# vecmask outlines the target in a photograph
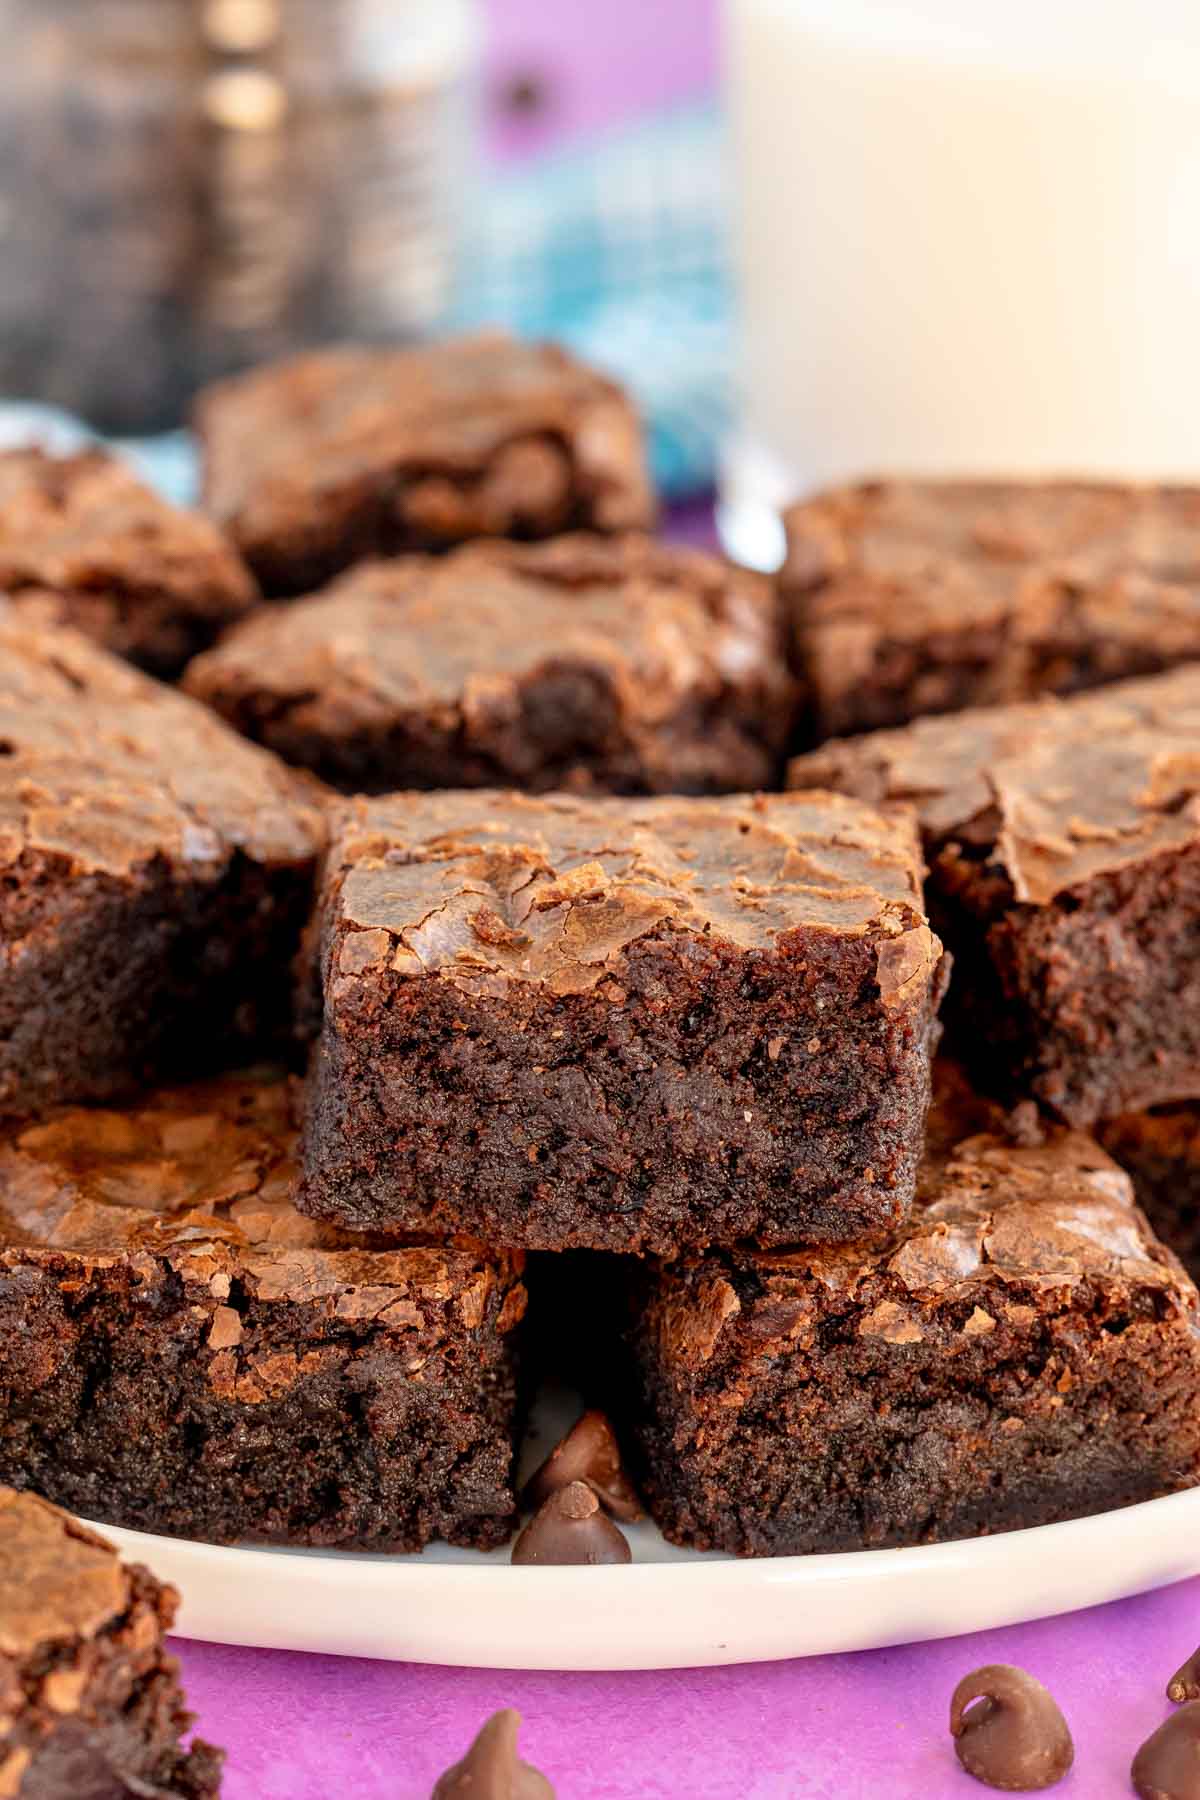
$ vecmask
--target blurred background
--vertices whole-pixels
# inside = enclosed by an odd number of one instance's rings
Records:
[[[1200,11],[1193,0],[583,0],[0,0],[0,395],[47,404],[125,439],[178,427],[196,386],[230,370],[334,338],[405,342],[486,322],[559,338],[630,385],[648,423],[656,478],[671,500],[722,489],[718,516],[727,547],[747,561],[770,567],[781,551],[777,506],[804,489],[874,471],[1195,477],[1200,465]],[[187,491],[187,444],[165,441],[147,466],[174,493]],[[27,431],[28,413],[0,412],[0,436]]]
[[[49,404],[122,438],[178,426],[197,385],[229,371],[329,339],[406,340],[486,322],[562,338],[633,384],[652,425],[657,475],[672,496],[697,492],[711,482],[728,412],[729,321],[716,80],[717,0],[608,0],[596,7],[531,0],[0,0],[0,394]]]

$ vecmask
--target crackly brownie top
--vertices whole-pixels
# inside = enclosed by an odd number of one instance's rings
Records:
[[[254,604],[256,585],[238,556],[208,519],[170,505],[147,487],[118,459],[97,450],[56,458],[36,448],[0,452],[0,589],[42,588],[54,591],[168,597],[180,611],[221,620],[238,616]]]
[[[955,1119],[939,1120],[937,1102],[929,1125],[934,1149],[923,1166],[911,1222],[884,1243],[777,1252],[712,1253],[679,1266],[688,1277],[688,1298],[670,1303],[658,1325],[670,1354],[690,1363],[708,1361],[728,1323],[752,1314],[755,1355],[808,1340],[820,1314],[854,1305],[862,1310],[856,1334],[895,1345],[918,1344],[953,1312],[967,1338],[991,1334],[1001,1318],[1018,1325],[1032,1323],[1038,1310],[1057,1310],[1097,1287],[1129,1298],[1152,1296],[1157,1307],[1189,1319],[1200,1334],[1200,1297],[1175,1257],[1156,1239],[1134,1200],[1130,1179],[1089,1135],[1062,1128],[1043,1126],[1039,1141],[1020,1145],[1001,1133],[980,1133],[953,1143]]]
[[[339,348],[314,353],[219,383],[200,398],[198,421],[206,449],[205,486],[209,511],[248,537],[268,536],[281,525],[296,529],[296,512],[366,478],[404,471],[465,477],[482,471],[511,446],[540,442],[542,454],[513,463],[512,474],[549,508],[564,498],[571,476],[562,455],[564,450],[592,495],[599,522],[612,529],[649,524],[655,514],[636,418],[619,387],[554,345],[519,342],[503,333],[487,332],[416,349]]]
[[[922,916],[921,863],[908,817],[884,815],[834,794],[622,801],[446,792],[354,801],[344,809],[329,865],[329,913],[338,975],[351,978],[375,968],[412,976],[434,974],[480,990],[499,980],[535,980],[562,994],[594,988],[633,941],[663,929],[712,936],[746,949],[769,949],[790,932],[805,929],[876,939],[883,1004],[901,1006],[924,996],[942,949]]]
[[[190,666],[187,686],[218,704],[249,695],[296,703],[335,730],[421,709],[452,708],[465,719],[509,716],[518,705],[517,685],[545,666],[581,663],[608,671],[624,715],[653,726],[707,693],[754,688],[764,691],[765,710],[785,728],[793,688],[785,668],[774,598],[768,582],[700,552],[664,546],[638,534],[614,539],[576,534],[538,545],[471,544],[439,560],[414,557],[362,565],[318,597],[258,613]]]
[[[1095,876],[1192,844],[1200,837],[1200,664],[1059,701],[1055,699],[922,719],[895,730],[834,741],[792,763],[788,783],[794,789],[834,787],[875,804],[904,800],[916,806],[927,838],[935,846],[957,837],[982,848],[1009,876],[1016,899],[1041,904]]]
[[[881,480],[835,489],[793,507],[786,516],[789,550],[782,581],[790,592],[810,595],[809,617],[820,624],[841,624],[847,650],[855,627],[864,654],[879,640],[926,640],[933,634],[1002,622],[1031,641],[1068,623],[1094,634],[1137,641],[1151,618],[1164,653],[1172,641],[1194,650],[1200,625],[1200,488],[1142,487],[1105,483]]]
[[[320,850],[325,818],[312,785],[285,769],[271,754],[248,744],[199,704],[136,672],[71,631],[40,628],[0,600],[0,868],[30,854],[66,858],[75,873],[123,874],[155,857],[165,857],[198,877],[220,870],[236,850],[263,861],[306,863]]]
[[[258,1300],[334,1300],[338,1317],[406,1323],[419,1303],[452,1303],[467,1326],[479,1323],[490,1291],[513,1289],[506,1324],[518,1317],[520,1256],[481,1251],[470,1244],[401,1246],[303,1218],[291,1204],[298,1174],[290,1084],[268,1071],[253,1071],[153,1094],[140,1105],[119,1110],[66,1108],[35,1124],[8,1130],[0,1140],[0,1253],[63,1252],[93,1263],[139,1256],[167,1257],[189,1281],[206,1283],[219,1300],[229,1296],[231,1278],[250,1285]]]
[[[129,1578],[113,1548],[60,1510],[34,1495],[0,1487],[0,1656],[22,1662],[41,1650],[96,1638],[128,1608],[131,1596]],[[47,1697],[53,1710],[74,1711],[74,1706],[55,1707],[52,1693]],[[55,1679],[53,1673],[47,1677],[47,1688]]]

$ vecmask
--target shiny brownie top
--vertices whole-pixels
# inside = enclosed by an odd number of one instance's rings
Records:
[[[849,1246],[792,1251],[713,1252],[684,1259],[662,1270],[661,1309],[653,1322],[668,1358],[696,1366],[713,1358],[727,1330],[745,1355],[770,1357],[789,1347],[811,1348],[819,1319],[832,1313],[860,1338],[895,1347],[933,1343],[964,1348],[1003,1329],[1032,1329],[1038,1315],[1104,1297],[1103,1316],[1156,1316],[1194,1332],[1200,1354],[1200,1296],[1174,1255],[1157,1240],[1134,1200],[1130,1179],[1088,1134],[1033,1121],[1019,1142],[1005,1128],[1001,1110],[971,1095],[955,1071],[939,1067],[916,1204],[909,1224],[884,1238]]]
[[[202,395],[196,414],[205,454],[205,496],[208,509],[250,552],[284,550],[288,560],[328,554],[350,521],[368,524],[361,507],[390,507],[402,479],[404,513],[410,527],[433,542],[504,532],[523,521],[542,531],[562,528],[582,504],[591,522],[608,531],[647,526],[656,515],[637,418],[620,388],[555,345],[520,342],[500,332],[488,332],[414,349],[341,348],[317,352],[222,382]]]
[[[352,801],[342,810],[326,874],[325,926],[328,981],[389,973],[407,977],[436,976],[481,993],[507,981],[537,982],[562,995],[593,989],[614,971],[638,939],[693,934],[748,952],[783,951],[805,931],[869,940],[875,947],[880,998],[886,1007],[926,1004],[942,949],[922,915],[921,862],[908,816],[887,816],[837,794],[630,801],[448,792]]]
[[[795,789],[834,788],[876,804],[904,801],[916,806],[928,844],[935,850],[951,840],[970,845],[1008,875],[1016,899],[1042,905],[1074,886],[1161,854],[1187,848],[1200,840],[1200,664],[1062,700],[1053,699],[916,720],[899,728],[831,742],[791,763],[789,785]]]
[[[324,814],[311,783],[287,770],[269,753],[249,745],[198,703],[136,672],[73,632],[40,626],[0,600],[0,868],[34,857],[60,863],[71,876],[122,876],[158,857],[196,879],[216,879],[237,851],[259,861],[304,864],[317,855],[325,836]]]
[[[120,595],[167,602],[186,615],[227,621],[247,611],[256,599],[255,584],[237,555],[208,518],[170,505],[140,481],[119,459],[95,450],[58,458],[34,448],[0,452],[0,590],[18,591],[33,588],[70,593],[115,592]]]
[[[415,1244],[348,1232],[301,1217],[292,1204],[298,1173],[291,1083],[268,1070],[258,1070],[155,1093],[128,1108],[63,1108],[42,1121],[8,1129],[0,1139],[0,1255],[19,1261],[42,1252],[60,1253],[88,1265],[127,1260],[135,1274],[150,1258],[167,1259],[189,1285],[219,1303],[208,1343],[213,1350],[234,1347],[241,1337],[237,1311],[228,1302],[235,1281],[261,1302],[303,1301],[322,1306],[344,1321],[421,1328],[449,1308],[465,1329],[478,1326],[494,1293],[506,1298],[500,1328],[516,1323],[524,1309],[520,1255],[485,1252],[471,1243]]]
[[[1200,487],[1153,487],[1112,483],[876,480],[830,490],[795,506],[787,513],[788,552],[781,580],[785,590],[803,600],[799,618],[836,635],[842,657],[827,673],[847,688],[860,677],[881,641],[922,643],[937,634],[1003,627],[1015,674],[1024,647],[1034,642],[1121,641],[1136,647],[1150,628],[1162,656],[1195,654],[1200,644]]]
[[[523,723],[521,688],[575,668],[607,683],[620,727],[668,785],[680,750],[670,728],[687,708],[695,714],[694,735],[720,730],[719,712],[707,727],[703,709],[729,705],[771,749],[782,750],[795,706],[774,594],[765,580],[700,552],[660,545],[639,534],[613,538],[576,534],[531,546],[503,543],[470,545],[437,560],[415,557],[364,564],[310,599],[258,612],[191,665],[187,687],[235,719],[243,709],[275,718],[284,705],[303,729],[335,738],[351,730],[384,729],[387,720],[425,713],[483,755],[492,747],[511,762]],[[533,773],[539,750],[536,723],[525,734]]]

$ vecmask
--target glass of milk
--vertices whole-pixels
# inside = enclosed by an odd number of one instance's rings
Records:
[[[805,491],[847,477],[877,472],[1067,474],[1200,477],[1200,0],[726,0],[726,46],[735,170],[734,222],[741,295],[741,430],[726,459],[721,524],[732,553],[770,567],[782,552],[777,506]]]

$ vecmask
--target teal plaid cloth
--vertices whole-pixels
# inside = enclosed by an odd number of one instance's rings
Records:
[[[711,485],[730,410],[730,298],[726,267],[720,126],[715,109],[704,105],[666,114],[588,146],[493,179],[480,206],[451,330],[487,323],[506,325],[524,336],[556,338],[630,387],[646,421],[656,481],[669,498],[681,498]],[[182,502],[195,496],[194,452],[186,433],[122,445],[163,493]],[[36,439],[66,450],[90,439],[83,426],[46,408],[0,405],[0,445]]]
[[[526,336],[556,338],[622,381],[636,397],[648,428],[653,466],[661,490],[677,498],[711,485],[730,410],[730,296],[725,254],[723,172],[719,118],[708,105],[669,114],[501,181],[489,194],[468,262],[456,324],[502,323]]]

